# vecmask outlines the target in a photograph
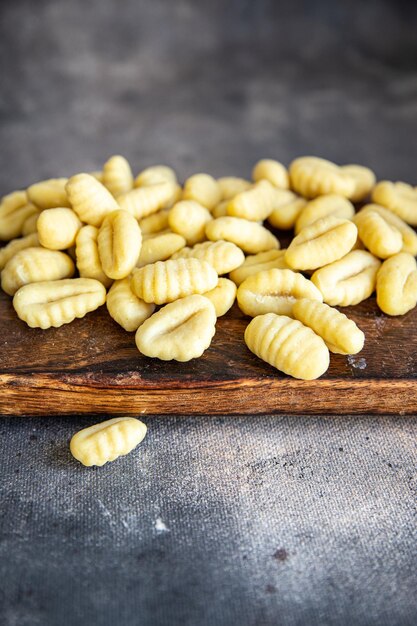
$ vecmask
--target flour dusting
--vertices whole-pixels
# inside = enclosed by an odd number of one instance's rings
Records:
[[[348,364],[353,368],[362,370],[366,368],[367,364],[366,359],[362,357],[357,359],[354,356],[350,355],[347,358]]]
[[[157,518],[155,522],[155,528],[157,532],[158,533],[169,532],[169,528],[166,525],[162,520],[161,518]]]

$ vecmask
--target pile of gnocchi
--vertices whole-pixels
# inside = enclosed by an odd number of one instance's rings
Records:
[[[126,158],[112,155],[100,171],[38,182],[23,190],[7,194],[0,203],[0,239],[8,243],[0,249],[1,287],[12,299],[17,316],[33,328],[48,329],[66,324],[105,304],[111,317],[128,332],[135,332],[136,347],[144,356],[167,360],[187,361],[201,356],[214,338],[217,318],[226,314],[236,300],[243,313],[252,318],[244,333],[244,341],[254,354],[284,373],[302,380],[316,379],[329,368],[330,353],[357,354],[364,346],[364,334],[354,322],[336,308],[358,304],[376,291],[377,306],[387,315],[404,315],[417,304],[417,232],[417,188],[401,182],[377,181],[371,169],[357,165],[338,165],[317,157],[299,157],[287,168],[276,160],[264,159],[255,164],[251,180],[230,176],[217,179],[205,173],[194,174],[181,187],[172,168],[161,165],[146,168],[135,177]],[[295,232],[287,249],[282,249],[275,229]]]

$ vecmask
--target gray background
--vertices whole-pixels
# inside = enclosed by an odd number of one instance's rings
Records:
[[[5,419],[0,420],[0,624],[6,626],[47,625],[205,625],[416,624],[416,569],[417,419],[410,417],[179,417],[146,419],[150,434],[135,453],[101,469],[84,469],[69,457],[68,440],[76,430],[95,421],[87,418]],[[417,12],[415,2],[278,2],[233,0],[229,2],[75,0],[71,2],[15,0],[1,3],[0,188],[1,194],[44,177],[98,168],[113,152],[127,155],[135,170],[158,161],[174,166],[182,178],[196,171],[247,176],[255,159],[269,155],[287,162],[296,155],[313,153],[342,162],[361,162],[374,168],[379,176],[417,183]]]

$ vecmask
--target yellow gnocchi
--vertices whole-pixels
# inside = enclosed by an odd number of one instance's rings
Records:
[[[303,210],[307,203],[305,199],[288,190],[282,190],[276,189],[274,195],[274,208],[268,219],[269,223],[276,228],[284,230],[288,230],[293,228],[299,215]]]
[[[8,244],[0,249],[0,272],[1,272],[9,260],[19,252],[27,248],[35,247],[39,246],[39,241],[37,233],[33,233],[24,237],[11,240]]]
[[[169,226],[168,222],[169,210],[163,209],[157,212],[150,215],[138,221],[143,236],[150,234],[155,234],[165,230]]]
[[[233,243],[242,249],[245,253],[254,254],[264,251],[279,248],[280,244],[277,238],[268,230],[259,224],[240,218],[227,216],[214,219],[206,225],[206,235],[209,240],[213,241],[224,240]]]
[[[333,306],[349,306],[357,304],[370,296],[375,289],[376,283],[376,275],[381,264],[380,261],[369,252],[361,250],[354,250],[341,259],[319,269],[312,275],[311,280],[322,293],[324,302]]]
[[[67,178],[56,178],[38,182],[28,187],[27,194],[30,202],[37,206],[40,210],[62,207],[70,208],[71,206],[66,190]]]
[[[132,171],[129,163],[125,157],[119,155],[115,155],[106,161],[103,167],[102,178],[102,183],[111,193],[116,198],[120,195],[128,192],[132,190],[134,181]]]
[[[236,296],[237,287],[233,281],[225,278],[219,278],[218,283],[214,289],[204,293],[204,297],[208,298],[214,306],[217,318],[226,314],[229,309],[233,306]]]
[[[233,197],[227,206],[227,214],[233,217],[241,218],[252,221],[261,221],[267,218],[272,212],[274,208],[274,188],[268,181],[262,180],[253,185],[251,189],[242,192]]]
[[[248,277],[239,287],[237,291],[237,302],[243,313],[252,317],[271,312],[282,315],[292,316],[293,305],[298,299],[308,298],[322,302],[323,297],[318,288],[310,281],[300,274],[287,269],[270,269]]]
[[[147,303],[137,297],[132,291],[130,285],[130,278],[127,277],[123,279],[115,281],[107,294],[106,305],[110,316],[121,326],[128,332],[136,331],[139,326],[155,311],[155,305],[151,303]]]
[[[353,193],[349,197],[352,202],[358,202],[362,201],[368,197],[375,185],[376,181],[376,176],[372,170],[364,166],[353,164],[340,166],[341,171],[348,174],[355,181],[355,188]]]
[[[147,265],[134,271],[131,283],[132,291],[140,298],[149,303],[164,304],[192,294],[201,294],[214,288],[218,281],[218,275],[214,268],[208,263],[195,258],[181,259],[162,261]]]
[[[155,165],[146,168],[139,173],[134,182],[134,186],[137,187],[153,185],[153,184],[161,182],[167,182],[175,184],[177,183],[177,178],[175,172],[171,167],[164,165]]]
[[[114,279],[121,279],[128,276],[137,263],[141,249],[142,237],[139,225],[135,218],[128,211],[118,210],[111,213],[105,217],[99,231],[97,240],[100,260],[103,270],[108,277]]]
[[[46,329],[53,327],[58,327],[71,322],[76,318],[84,317],[87,313],[96,309],[106,301],[106,290],[100,282],[93,279],[83,278],[68,279],[45,281],[26,284],[17,291],[13,299],[13,306],[19,318],[27,323],[30,327]],[[56,251],[52,254],[61,254]],[[51,255],[53,251],[48,251]]]
[[[1,274],[1,285],[3,290],[9,295],[14,295],[19,288],[26,284],[49,280],[51,281],[71,277],[74,272],[74,264],[71,258],[62,252],[49,250],[41,247],[30,247],[19,251],[8,261]]]
[[[300,213],[295,224],[295,234],[300,233],[302,229],[325,217],[332,216],[342,219],[352,220],[355,214],[355,210],[353,204],[347,199],[342,196],[332,194],[318,197],[308,202]]]
[[[254,317],[246,329],[244,336],[245,342],[249,349],[257,356],[282,372],[296,378],[304,380],[311,380],[319,378],[328,368],[330,360],[329,351],[324,341],[310,329],[297,320],[292,319],[284,315],[277,315],[273,312]]]
[[[327,160],[316,157],[300,157],[292,162],[289,169],[291,184],[294,191],[307,198],[314,198],[321,195],[331,194],[335,194],[350,198],[354,196],[357,188],[357,184],[354,177],[335,164]]]
[[[390,225],[394,229],[398,230],[401,234],[402,238],[402,245],[401,252],[407,252],[415,256],[417,255],[417,234],[413,228],[411,227],[399,217],[391,211],[377,204],[366,204],[361,210],[358,215],[362,215],[368,212],[376,213],[382,217],[386,223]]]
[[[128,417],[117,417],[84,429],[75,434],[70,441],[70,449],[72,456],[85,466],[101,466],[131,452],[143,440],[146,435],[147,429],[146,425],[137,419]]]
[[[146,217],[161,210],[172,200],[175,189],[175,184],[166,180],[162,180],[148,185],[136,188],[131,191],[121,195],[117,198],[120,208],[127,211],[133,215],[137,220],[141,220]]]
[[[222,201],[229,200],[239,193],[247,190],[251,188],[251,183],[247,180],[239,177],[231,176],[226,177],[222,177],[217,180],[218,185],[220,190]]]
[[[377,212],[371,210],[363,212],[361,211],[354,217],[354,222],[357,226],[360,239],[371,253],[380,258],[385,259],[401,251],[403,244],[403,240],[401,232],[393,225],[388,222]]]
[[[80,229],[76,237],[75,250],[77,268],[81,277],[86,278],[91,278],[100,281],[105,287],[109,287],[112,283],[112,279],[107,276],[104,272],[101,264],[98,247],[98,235],[99,231],[95,226],[87,225]]]
[[[37,229],[38,219],[42,213],[41,211],[37,211],[28,216],[24,222],[21,231],[21,236],[24,237],[33,233],[37,233]]]
[[[375,187],[372,194],[372,199],[375,203],[379,204],[388,209],[398,216],[407,223],[413,226],[417,226],[417,188],[403,182],[380,181]]]
[[[351,221],[337,218],[333,216],[329,216],[318,220],[302,229],[289,245],[285,254],[285,260],[290,268],[298,270],[312,270],[321,267],[339,259],[348,253],[352,248],[356,242],[358,234],[357,227]]]
[[[347,355],[350,354],[356,354],[361,351],[364,345],[365,337],[364,333],[359,329],[355,322],[336,309],[316,300],[306,299],[300,299],[295,302],[292,310],[294,318],[311,328],[316,334],[322,337],[330,351],[334,353]]]
[[[71,209],[67,208],[54,208],[42,211],[37,220],[37,230],[40,244],[44,247],[53,250],[63,250],[69,248],[75,244],[76,235],[82,227],[82,223],[75,212]]]
[[[205,240],[205,227],[208,222],[212,220],[211,214],[207,208],[194,201],[189,200],[185,200],[176,203],[169,211],[168,219],[168,223],[172,231],[185,238],[187,245],[193,245]]]
[[[192,200],[197,202],[211,211],[222,199],[222,194],[218,182],[210,175],[203,173],[198,173],[188,178],[185,182],[182,196],[184,200]]]
[[[71,203],[71,206],[82,222],[98,227],[101,225],[106,216],[120,207],[108,189],[94,177],[85,173],[81,173],[71,177],[66,185],[66,192]]]
[[[31,215],[39,213],[35,205],[29,202],[25,191],[15,191],[3,197],[0,204],[0,240],[8,241],[20,236],[25,222]]]
[[[241,249],[233,243],[221,240],[213,242],[209,241],[197,244],[191,248],[184,248],[173,255],[172,259],[187,258],[196,258],[200,260],[205,261],[214,267],[218,275],[226,274],[232,271],[243,263],[245,258]]]
[[[282,249],[283,250],[271,250],[253,255],[247,256],[242,264],[230,273],[231,280],[238,286],[248,277],[263,271],[275,268],[278,269],[290,269],[284,259],[286,250]]]
[[[213,305],[208,298],[198,295],[190,295],[168,304],[155,313],[138,328],[135,338],[138,350],[146,356],[166,360],[188,361],[201,355],[208,348],[215,333],[216,313]]]
[[[391,316],[403,315],[414,308],[417,303],[417,265],[414,256],[407,253],[399,253],[391,257],[384,262],[378,271],[376,284],[377,302],[380,309],[385,313]]]
[[[183,236],[170,232],[163,232],[161,233],[157,233],[143,240],[139,258],[136,266],[140,267],[160,261],[164,261],[170,258],[175,253],[185,247],[186,242]]]
[[[277,161],[272,159],[262,159],[256,163],[252,171],[252,179],[256,182],[263,180],[267,180],[275,187],[279,189],[289,189],[289,176],[287,170],[284,165]]]

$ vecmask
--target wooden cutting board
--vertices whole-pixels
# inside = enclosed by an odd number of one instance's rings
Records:
[[[354,357],[332,355],[330,369],[321,379],[309,382],[295,380],[282,374],[253,355],[244,345],[243,334],[248,321],[236,307],[217,323],[217,331],[211,346],[202,357],[187,363],[163,362],[141,356],[135,346],[133,333],[127,333],[110,318],[105,307],[69,325],[45,331],[29,328],[15,316],[10,297],[0,294],[0,414],[23,415],[57,415],[86,413],[104,415],[175,414],[236,414],[291,413],[305,414],[394,413],[404,414],[417,413],[417,311],[412,311],[403,317],[391,318],[382,314],[372,299],[344,311],[355,320],[366,335],[365,349]]]

